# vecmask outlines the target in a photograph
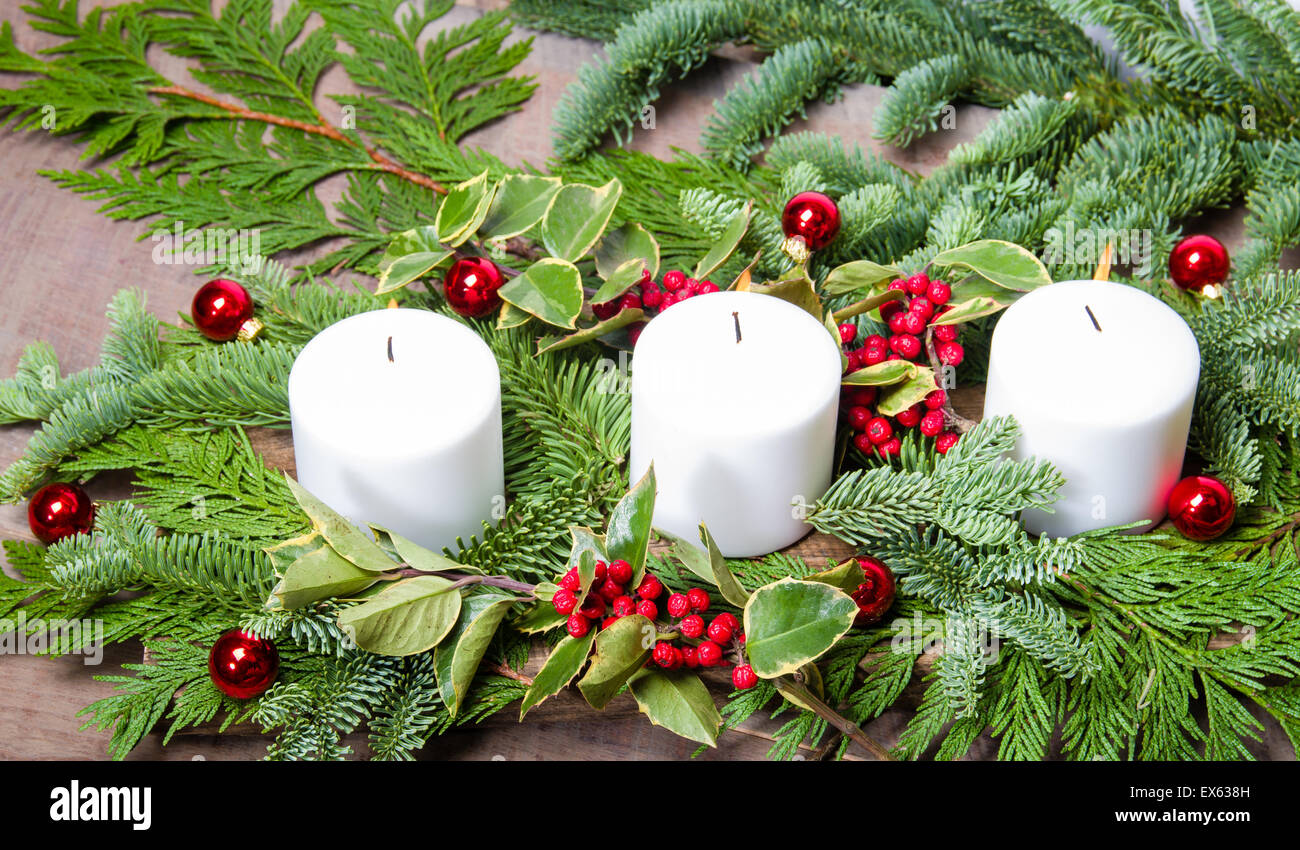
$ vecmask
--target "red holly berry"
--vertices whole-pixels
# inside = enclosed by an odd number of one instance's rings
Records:
[[[902,301],[896,299],[885,302],[878,309],[882,321],[886,323],[895,315],[905,312],[906,309]]]
[[[808,191],[797,194],[787,202],[782,214],[782,229],[787,238],[801,236],[810,251],[820,250],[834,239],[840,228],[840,213],[834,201],[824,193]]]
[[[619,310],[632,309],[639,309],[643,306],[641,297],[634,293],[630,292],[625,292],[619,300]]]
[[[904,310],[896,313],[890,316],[886,323],[893,335],[906,333],[906,321],[911,314]]]
[[[893,433],[893,429],[888,420],[882,417],[875,417],[868,422],[864,432],[873,444],[878,445],[884,443],[892,437]]]
[[[964,358],[964,349],[959,343],[953,342],[945,342],[937,346],[936,350],[939,360],[943,363],[954,366],[960,365]]]
[[[601,583],[597,591],[598,595],[606,602],[612,603],[614,599],[618,598],[624,595],[625,591],[625,586],[608,578]]]
[[[687,595],[691,610],[697,613],[704,613],[709,609],[711,602],[709,594],[704,590],[700,588],[691,588]]]
[[[733,632],[739,628],[740,624],[738,619],[732,614],[728,612],[721,612],[715,618],[715,622],[721,622],[727,625]]]
[[[895,417],[898,424],[905,428],[911,428],[916,426],[920,421],[922,416],[921,409],[922,405],[918,403],[899,412]]]
[[[878,348],[883,349],[887,348],[887,341],[884,337],[877,334],[872,334],[863,340],[863,348]]]
[[[859,432],[865,430],[867,423],[872,419],[872,413],[867,407],[852,407],[847,414],[847,422],[852,429]]]
[[[571,591],[576,592],[580,589],[580,578],[576,567],[568,570],[564,575],[559,582],[560,587]]]
[[[887,458],[898,455],[901,450],[901,441],[897,438],[893,438],[875,447],[877,452],[883,458]]]
[[[627,327],[627,334],[628,342],[631,346],[635,347],[640,336],[646,326],[646,322],[642,321],[637,321]]]
[[[705,633],[705,624],[703,618],[698,615],[691,615],[684,617],[679,625],[679,630],[683,636],[690,638],[698,638]]]
[[[642,295],[642,302],[645,307],[649,309],[655,309],[660,307],[664,299],[664,293],[660,290],[656,288],[645,291]]]
[[[866,433],[859,433],[853,436],[854,446],[861,452],[869,455],[874,452],[874,445]]]
[[[732,679],[734,687],[739,690],[745,690],[750,689],[756,686],[758,682],[758,678],[751,665],[743,664],[734,668],[732,674]]]
[[[916,296],[909,304],[908,311],[920,315],[923,319],[927,320],[932,316],[935,311],[935,305],[925,296]]]
[[[572,613],[577,605],[576,595],[572,591],[562,588],[555,592],[552,601],[555,609],[557,613],[566,616]]]
[[[681,651],[683,659],[683,664],[688,668],[698,668],[699,662],[697,650],[693,647],[682,647]]]
[[[922,434],[926,436],[933,437],[937,436],[942,432],[945,422],[943,413],[939,410],[931,410],[922,417],[919,424],[919,428]]]
[[[933,332],[936,342],[952,342],[957,339],[959,332],[959,326],[955,325],[933,325]]]
[[[619,302],[612,300],[605,302],[595,303],[591,304],[593,313],[596,318],[603,321],[611,318],[619,312]]]
[[[859,350],[855,350],[845,353],[845,373],[851,373],[861,368],[865,365],[863,359],[863,353]]]
[[[637,593],[642,599],[649,600],[657,599],[663,593],[663,587],[660,581],[654,576],[650,574],[646,574],[637,589]]]
[[[627,561],[619,559],[611,562],[608,568],[608,576],[615,581],[625,585],[631,581],[633,577],[634,571],[631,565]]]
[[[919,313],[910,311],[899,315],[901,316],[899,333],[915,336],[920,335],[924,330],[926,326],[926,317]]]
[[[959,435],[954,432],[946,432],[940,434],[936,439],[935,449],[941,454],[946,454],[959,440]]]
[[[714,282],[707,280],[700,282],[698,289],[698,294],[711,294],[719,291],[719,287]]]
[[[611,604],[614,615],[619,616],[626,616],[636,612],[636,601],[630,596],[625,595],[615,598]]]
[[[706,640],[697,646],[697,653],[701,666],[710,667],[717,665],[722,660],[723,654],[722,648],[716,643]]]
[[[676,618],[680,618],[689,613],[690,607],[688,599],[686,595],[681,593],[672,593],[669,597],[666,604],[666,610],[670,617]]]
[[[938,410],[942,408],[946,400],[946,392],[940,388],[931,392],[925,397],[924,402],[925,406],[931,410]]]
[[[594,582],[601,582],[606,578],[607,572],[607,565],[604,561],[596,560],[594,566]]]
[[[849,345],[855,340],[857,333],[857,326],[851,323],[846,322],[838,325],[838,332],[842,345]]]
[[[585,636],[590,630],[590,621],[581,614],[575,613],[569,616],[566,622],[566,627],[569,635],[574,638],[580,638]]]
[[[607,606],[605,600],[597,594],[589,593],[578,609],[578,613],[589,619],[596,620],[605,616]]]
[[[874,557],[862,556],[857,559],[864,572],[864,580],[851,595],[859,610],[855,620],[855,626],[862,627],[878,622],[893,604],[896,591],[894,575],[887,565]]]
[[[913,360],[920,354],[922,347],[920,340],[916,336],[909,334],[900,334],[891,338],[890,343],[890,349],[901,357],[909,360]]]
[[[906,285],[907,291],[913,295],[922,295],[929,289],[930,280],[926,274],[922,272],[909,277],[906,281]]]
[[[716,617],[713,622],[709,624],[707,631],[707,635],[709,639],[721,645],[730,642],[733,635],[733,630],[726,622],[720,622]]]
[[[666,272],[663,278],[663,287],[670,292],[674,292],[680,289],[684,284],[686,280],[685,274],[676,270]]]
[[[951,287],[941,280],[931,281],[925,296],[935,305],[941,306],[947,304],[951,297]]]
[[[884,361],[887,356],[887,347],[884,345],[880,346],[863,347],[863,365],[867,366],[871,366]]]
[[[636,604],[636,612],[641,615],[651,620],[657,619],[658,615],[658,607],[652,600],[643,600]]]
[[[872,404],[876,401],[879,392],[875,386],[855,388],[847,394],[846,398],[850,406],[868,406]]]
[[[660,667],[666,669],[675,669],[679,664],[678,652],[670,643],[663,641],[658,641],[655,646],[652,653],[652,660]]]

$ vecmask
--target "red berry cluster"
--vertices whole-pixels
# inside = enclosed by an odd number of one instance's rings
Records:
[[[664,311],[675,304],[695,296],[719,291],[719,287],[710,280],[699,281],[675,270],[664,273],[661,287],[646,268],[639,283],[618,298],[605,302],[592,304],[592,308],[596,318],[602,321],[613,317],[625,309],[642,309],[648,314]],[[628,327],[629,341],[634,345],[645,323],[637,322]]]
[[[892,331],[889,338],[874,334],[866,337],[859,348],[852,348],[857,338],[857,327],[849,322],[839,326],[840,339],[846,350],[846,374],[889,360],[925,361],[922,337],[929,327],[936,342],[936,353],[940,362],[955,367],[964,359],[964,350],[957,340],[958,326],[932,324],[947,311],[943,309],[951,297],[951,288],[941,280],[931,281],[925,273],[919,273],[908,278],[891,281],[889,289],[903,292],[908,296],[906,307],[900,300],[891,300],[880,307],[881,317]],[[959,434],[947,429],[943,408],[946,401],[945,391],[936,389],[923,400],[891,417],[876,414],[873,409],[878,397],[877,387],[851,387],[843,392],[842,403],[847,423],[855,431],[854,444],[864,454],[875,454],[887,459],[901,451],[900,433],[904,429],[917,428],[923,435],[935,438],[937,452],[946,453],[958,440]]]
[[[597,560],[593,588],[580,608],[576,605],[580,583],[577,568],[570,568],[559,581],[560,588],[552,599],[557,613],[568,616],[567,625],[568,633],[575,638],[585,636],[597,620],[604,629],[621,617],[636,613],[654,621],[658,620],[660,612],[657,602],[666,590],[657,577],[647,573],[635,591],[635,599],[624,591],[634,575],[631,566],[624,560],[616,560],[607,565]],[[729,648],[735,657],[743,659],[745,637],[735,616],[727,612],[719,613],[707,625],[702,615],[708,611],[712,600],[703,588],[692,588],[686,593],[671,593],[665,603],[667,616],[676,623],[679,641],[660,640],[655,643],[650,662],[664,669],[711,667],[723,664]],[[757,682],[757,677],[750,666],[742,662],[737,664],[732,671],[733,684],[739,689],[752,688]],[[607,612],[607,604],[613,609]]]

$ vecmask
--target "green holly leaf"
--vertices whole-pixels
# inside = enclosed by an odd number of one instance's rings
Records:
[[[1013,243],[1000,240],[982,240],[942,252],[932,260],[932,265],[947,269],[965,269],[1003,288],[1024,292],[1053,283],[1050,274],[1042,262],[1030,251]]]
[[[740,584],[733,574],[710,532],[702,523],[699,527],[700,536],[707,552],[713,582],[722,594],[725,600],[735,606],[743,608],[751,596]]]
[[[488,182],[488,173],[486,170],[478,175],[449,189],[441,204],[435,219],[435,227],[443,244],[454,247],[460,245],[472,236],[485,219],[494,196],[496,187]]]
[[[823,320],[823,309],[820,297],[817,293],[814,284],[801,267],[796,267],[794,275],[777,281],[750,285],[750,291],[776,297],[793,304],[811,314],[820,324]]]
[[[460,563],[432,551],[397,533],[383,527],[371,524],[370,528],[375,535],[377,543],[388,552],[391,558],[423,572],[442,572],[455,571],[482,575],[482,569]]]
[[[534,263],[521,274],[505,283],[499,290],[500,297],[516,307],[553,325],[573,329],[583,306],[583,293],[581,275],[576,266],[563,260],[547,258]]]
[[[349,521],[311,494],[290,476],[286,475],[285,479],[297,502],[310,519],[313,527],[337,553],[361,569],[377,572],[393,570],[395,564],[378,545]]]
[[[267,603],[269,609],[295,610],[314,603],[336,597],[347,597],[362,592],[381,580],[375,572],[359,568],[322,543],[319,547],[304,554],[284,570]]]
[[[605,234],[596,247],[594,255],[597,273],[602,279],[608,281],[615,271],[635,259],[640,259],[644,268],[648,268],[652,276],[657,275],[660,261],[660,248],[657,241],[642,225],[629,222]]]
[[[837,295],[873,289],[897,278],[902,275],[901,269],[891,265],[882,265],[866,260],[858,260],[837,267],[828,273],[822,285],[823,292],[833,295]]]
[[[525,233],[541,221],[562,185],[562,178],[519,174],[512,174],[505,177],[498,185],[487,213],[479,228],[486,240],[505,239]]]
[[[361,604],[343,610],[338,617],[338,625],[363,650],[386,656],[407,656],[425,652],[439,644],[455,626],[461,609],[462,597],[451,581],[435,576],[422,576],[396,582]]]
[[[578,683],[578,687],[589,704],[595,709],[603,709],[642,666],[649,657],[656,641],[655,625],[647,618],[637,613],[620,618],[599,633],[595,645],[595,654],[585,675]]]
[[[450,635],[435,648],[434,667],[443,703],[454,718],[467,693],[483,657],[500,624],[513,604],[523,600],[495,593],[471,593],[463,602],[459,620]]]
[[[512,626],[518,631],[525,634],[536,634],[545,632],[564,624],[567,620],[567,616],[559,614],[551,604],[539,604],[532,607],[521,616],[512,621]]]
[[[753,203],[750,199],[742,209],[733,215],[724,228],[723,232],[696,266],[692,276],[698,280],[703,280],[714,271],[720,267],[732,256],[748,229]]]
[[[828,584],[785,578],[754,591],[744,610],[744,628],[747,638],[745,649],[751,666],[760,677],[769,679],[793,673],[823,655],[851,628],[859,608],[847,594]]]
[[[427,275],[452,256],[453,252],[449,250],[440,243],[437,230],[434,226],[424,226],[399,233],[390,243],[379,263],[380,273],[376,295],[382,295],[398,290]]]
[[[818,582],[830,585],[839,589],[850,595],[865,581],[865,574],[859,562],[855,559],[850,559],[829,569],[806,576],[805,580]]]
[[[611,273],[590,300],[594,304],[601,304],[617,298],[641,280],[643,271],[646,267],[645,262],[642,258],[631,258],[615,269]]]
[[[651,535],[653,514],[656,494],[656,482],[652,464],[643,477],[627,492],[610,513],[607,523],[605,542],[605,550],[610,560],[625,560],[632,566],[634,572],[631,587],[638,586],[643,576],[648,546]]]
[[[833,314],[836,322],[843,322],[858,315],[875,311],[884,304],[892,300],[906,301],[906,295],[900,291],[894,290],[886,290],[842,308]]]
[[[667,673],[651,669],[643,669],[632,678],[629,685],[640,711],[647,715],[653,725],[664,727],[680,736],[711,747],[715,746],[723,721],[707,688],[697,675],[687,672]]]
[[[645,314],[641,309],[632,308],[621,311],[613,317],[568,335],[563,336],[549,335],[539,338],[537,355],[567,349],[599,338],[643,319]]]
[[[544,245],[552,257],[573,262],[587,254],[601,236],[607,226],[622,193],[621,183],[615,179],[598,188],[580,184],[565,185],[558,191],[542,221],[542,236]]]
[[[278,574],[282,574],[294,563],[304,556],[328,545],[318,532],[313,531],[308,534],[300,537],[284,541],[271,547],[267,547],[263,549],[270,559],[273,568]]]
[[[900,360],[887,360],[876,364],[862,368],[846,375],[842,379],[842,384],[849,386],[890,386],[915,377],[920,367],[908,361]]]
[[[590,632],[582,638],[564,637],[554,648],[541,669],[534,678],[521,703],[520,720],[522,721],[530,709],[557,693],[569,684],[582,669],[586,662],[597,632]]]
[[[532,320],[532,314],[518,308],[508,302],[503,302],[496,325],[497,330],[504,330],[521,326]]]
[[[911,406],[921,401],[938,387],[933,369],[925,366],[915,366],[915,374],[905,381],[893,385],[881,392],[877,405],[878,413],[883,416],[894,416]]]

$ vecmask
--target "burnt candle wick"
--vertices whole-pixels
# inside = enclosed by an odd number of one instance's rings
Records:
[[[741,329],[739,320],[738,311],[734,311],[732,313],[735,329],[736,342],[740,343],[742,339]]]
[[[1085,305],[1085,309],[1094,327],[1098,332],[1102,331],[1097,319],[1088,305]]]
[[[393,350],[393,337],[389,336],[387,343],[387,357],[390,362],[395,362]]]

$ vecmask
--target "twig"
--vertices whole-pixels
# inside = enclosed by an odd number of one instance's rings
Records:
[[[831,726],[861,746],[878,759],[882,761],[897,761],[886,748],[863,732],[859,726],[841,715],[815,695],[804,685],[793,678],[783,677],[776,681],[778,691],[791,693],[799,702],[804,704]]]
[[[955,426],[958,433],[965,433],[979,423],[959,415],[952,406],[951,395],[945,389],[943,409],[945,420]],[[925,345],[928,358],[932,369],[937,376],[943,374],[943,365],[938,359],[933,333],[933,327],[927,327],[925,334]]]
[[[177,85],[150,87],[149,92],[153,94],[179,97],[203,103],[217,108],[236,118],[251,120],[298,130],[306,133],[323,136],[364,150],[373,162],[382,170],[440,194],[445,194],[447,190],[427,176],[408,170],[371,147],[362,145],[345,135],[338,129],[323,121],[315,124],[253,110]]]

